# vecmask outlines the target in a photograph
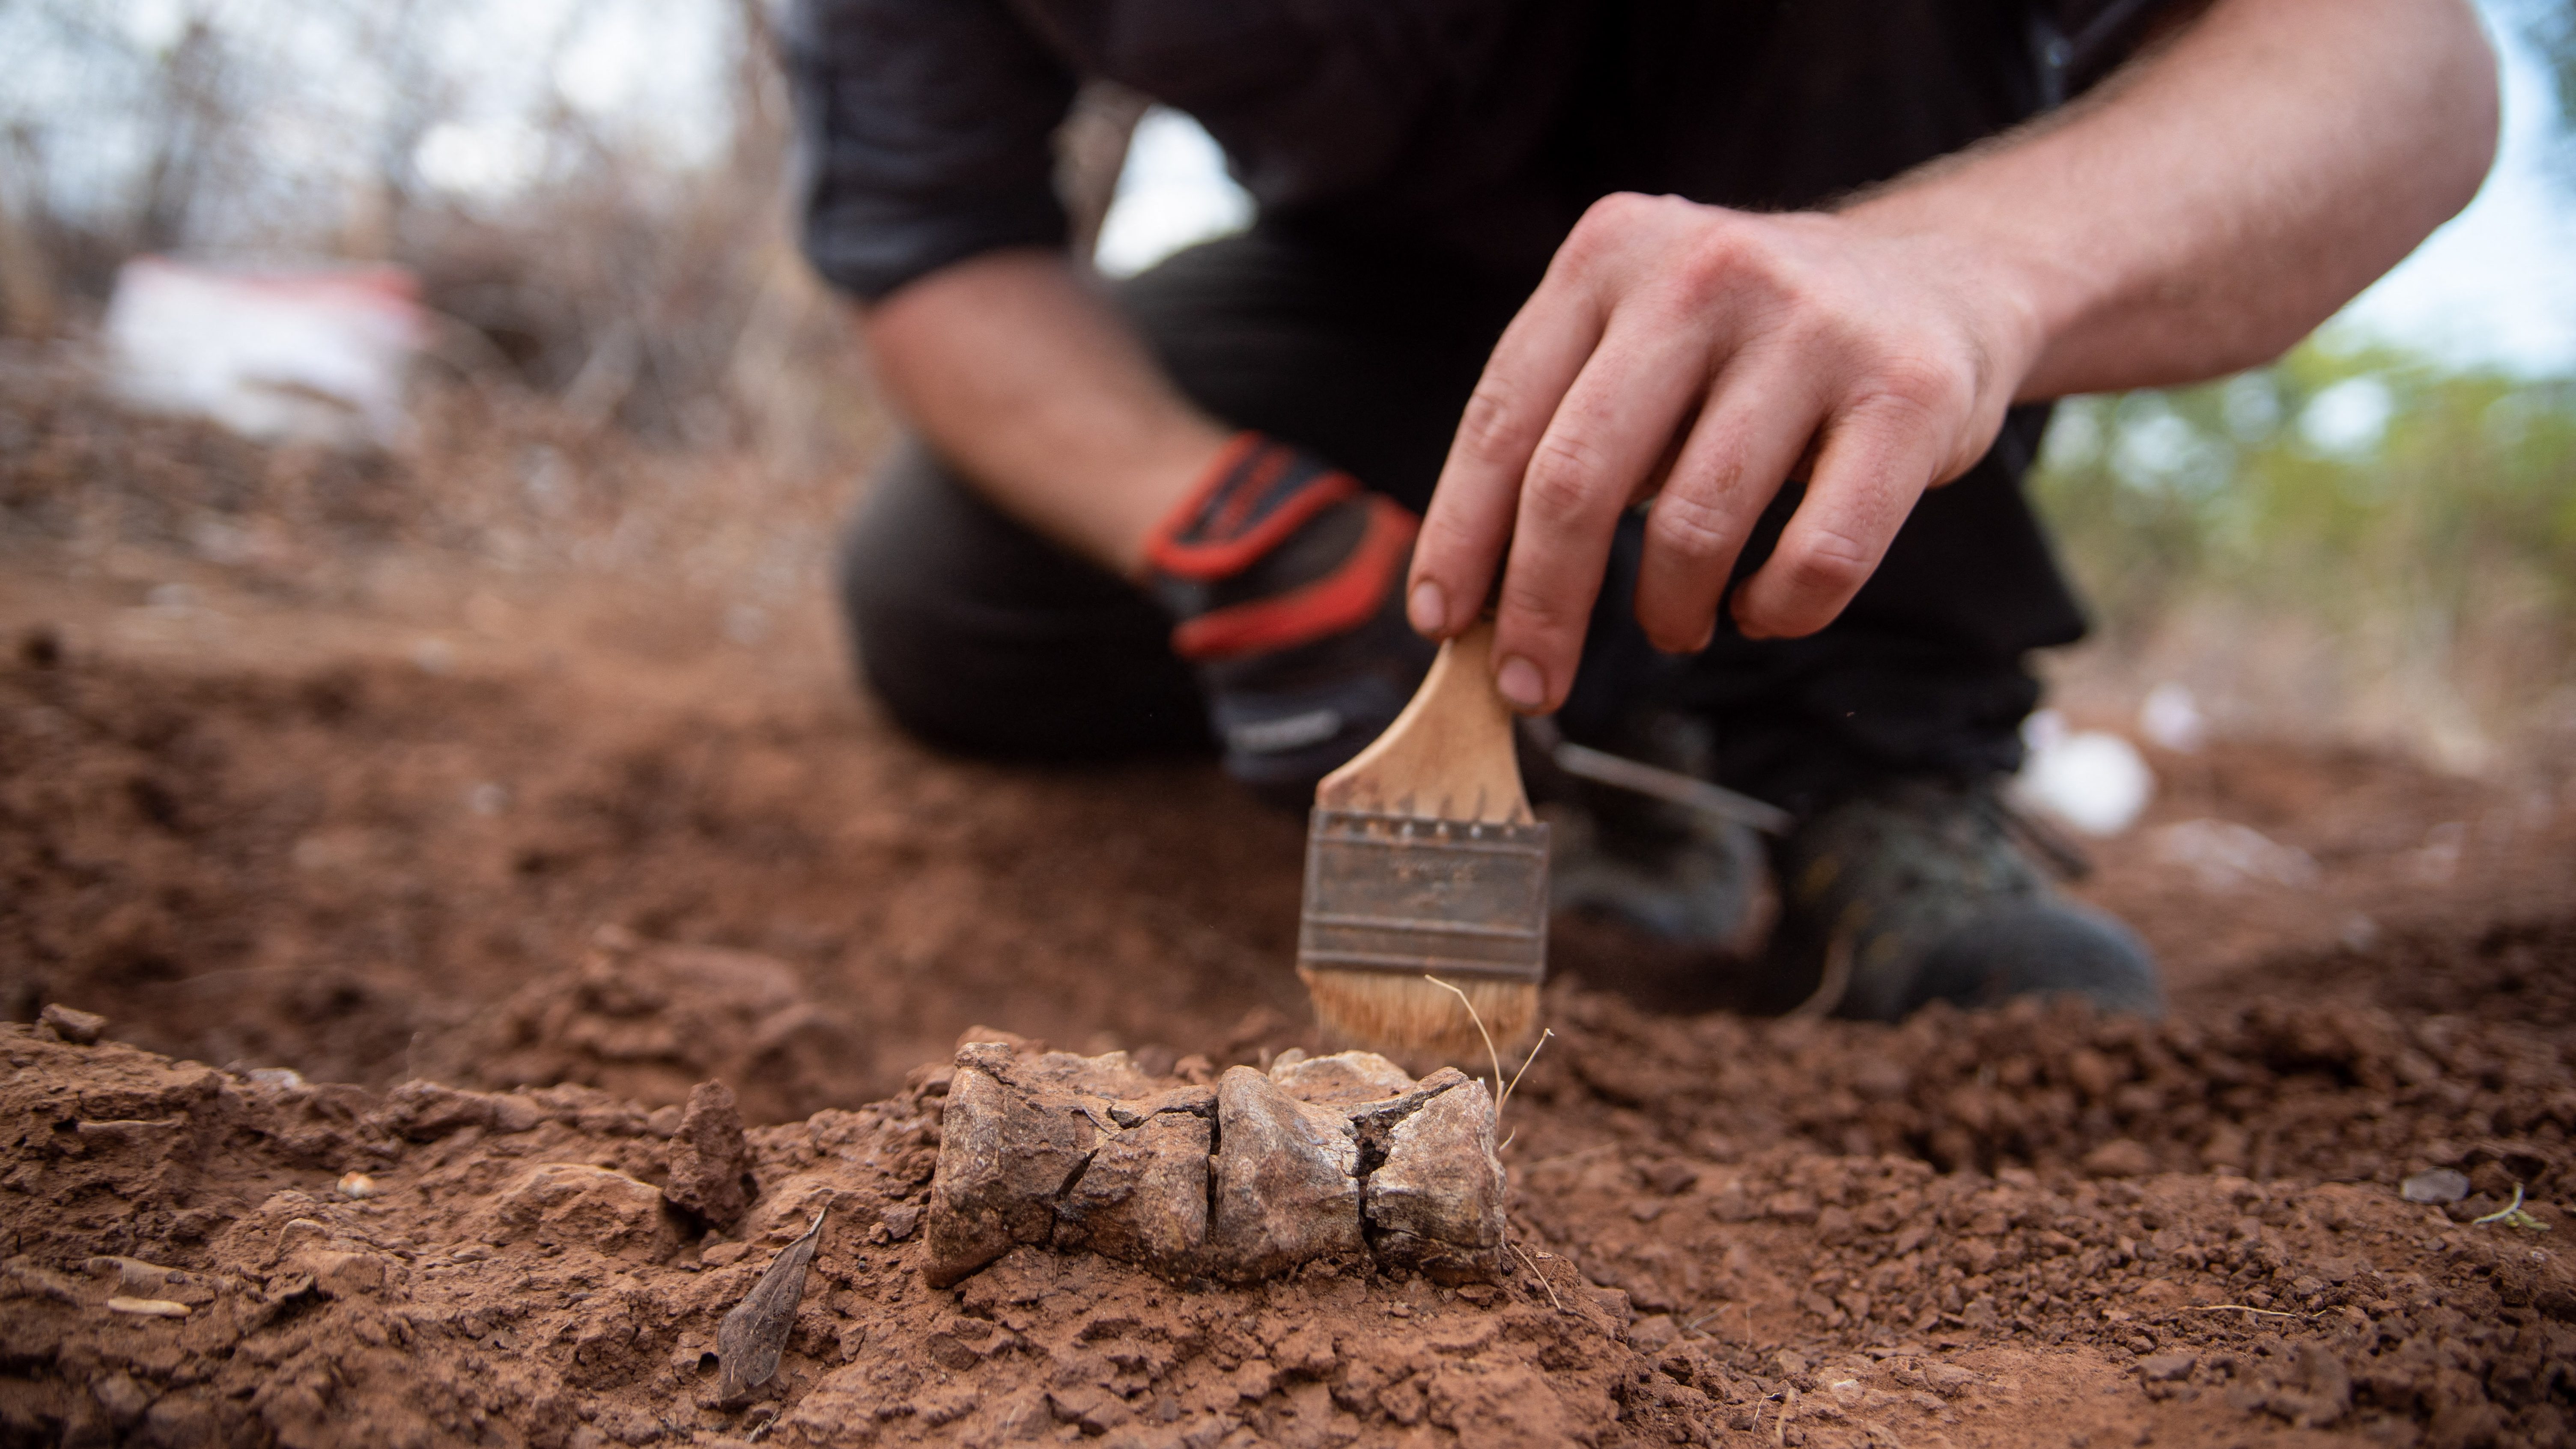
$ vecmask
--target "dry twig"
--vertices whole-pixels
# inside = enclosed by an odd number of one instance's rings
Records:
[[[1540,1283],[1556,1311],[1561,1314],[1569,1313],[1555,1293],[1552,1286],[1546,1275],[1527,1251],[1516,1244],[1506,1244],[1520,1256]]]

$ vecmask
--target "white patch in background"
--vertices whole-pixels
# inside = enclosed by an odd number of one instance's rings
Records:
[[[2168,680],[2153,687],[2142,702],[2138,718],[2139,733],[2150,742],[2162,748],[2180,753],[2196,753],[2207,743],[2208,731],[2207,722],[2192,692],[2184,685]]]
[[[532,127],[516,119],[499,119],[477,123],[443,122],[428,129],[415,149],[412,163],[422,180],[438,190],[480,201],[500,201],[520,194],[538,179],[546,158],[546,139]]]
[[[2042,812],[2080,832],[2097,838],[2122,834],[2134,824],[2154,794],[2154,775],[2134,746],[2120,736],[2098,731],[2070,731],[2062,715],[2053,710],[2040,710],[2027,719],[2022,730],[2029,757],[2010,788],[2017,803]]]
[[[1178,111],[1155,105],[1138,122],[1095,249],[1095,263],[1107,276],[1134,276],[1186,247],[1244,230],[1255,214],[1251,196],[1228,174],[1222,149],[1195,120]]]
[[[117,387],[130,399],[149,408],[208,417],[247,437],[347,444],[367,439],[390,441],[405,421],[404,390],[408,366],[427,332],[413,276],[398,268],[378,266],[220,270],[146,256],[122,267],[103,325]]]
[[[2364,459],[2376,450],[2396,411],[2388,385],[2376,377],[2360,376],[2334,384],[2314,396],[2299,413],[2298,428],[2301,439],[2319,454],[2346,459]]]
[[[2167,826],[2153,835],[2155,856],[2167,864],[2191,869],[2209,891],[2233,890],[2257,883],[2299,889],[2314,887],[2322,876],[2317,862],[2305,851],[2281,844],[2241,823],[2201,817]]]

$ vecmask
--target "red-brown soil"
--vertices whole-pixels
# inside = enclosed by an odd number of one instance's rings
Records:
[[[1570,922],[1547,1005],[1556,1032],[1505,1111],[1515,1273],[1490,1294],[1327,1266],[1250,1290],[1164,1282],[1112,1263],[1023,1249],[949,1291],[923,1285],[918,1227],[951,1043],[976,1022],[1169,1071],[1311,1045],[1290,973],[1301,832],[1194,763],[1026,772],[943,759],[894,735],[842,682],[809,546],[753,644],[704,580],[642,588],[608,570],[514,570],[402,523],[410,475],[306,471],[322,505],[269,553],[190,547],[205,522],[276,504],[274,467],[183,431],[134,464],[73,409],[0,438],[0,1014],[23,1024],[56,1001],[111,1019],[96,1046],[13,1025],[0,1046],[0,1444],[1002,1442],[1924,1445],[2551,1444],[2576,1441],[2576,1297],[2561,1206],[2576,1189],[2576,799],[2562,761],[2483,781],[2291,740],[2153,757],[2165,787],[2145,827],[2104,847],[2085,894],[2131,917],[2167,961],[2175,1009],[2159,1024],[2038,1010],[1926,1015],[1899,1027],[1753,1019],[1698,1009],[1731,993],[1727,974]],[[680,1101],[711,1077],[740,1096],[761,1194],[729,1233],[658,1207]],[[779,1378],[746,1408],[715,1402],[716,1325],[818,1207],[831,1211]],[[2207,817],[2251,826],[2316,864],[2289,882],[2180,858],[2170,827]],[[2472,1193],[2448,1208],[2404,1202],[2399,1179],[2434,1165],[2464,1171]],[[418,1077],[513,1095],[505,1107],[404,1083]],[[184,1318],[111,1310],[108,1298],[181,1302]],[[2484,1222],[2521,1191],[2537,1228]]]

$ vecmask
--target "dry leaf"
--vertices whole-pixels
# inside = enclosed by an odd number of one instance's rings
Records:
[[[745,1397],[774,1376],[801,1300],[807,1273],[818,1244],[826,1213],[819,1210],[805,1234],[782,1250],[745,1299],[725,1316],[718,1331],[717,1348],[722,1374],[719,1397],[728,1402]]]

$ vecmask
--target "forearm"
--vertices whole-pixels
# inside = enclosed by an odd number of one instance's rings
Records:
[[[1000,508],[1073,550],[1126,576],[1137,576],[1146,534],[1185,494],[1227,440],[1230,431],[1183,400],[1092,279],[1053,251],[1017,250],[973,258],[913,282],[863,314],[862,326],[881,380],[911,424]]]
[[[1890,235],[1945,236],[1996,273],[1996,286],[2018,313],[2021,400],[2195,380],[2267,361],[2296,342],[2469,200],[2493,155],[2497,113],[2493,57],[2469,7],[2460,0],[2220,0],[2167,47],[2114,78],[2102,95],[2017,137],[1935,166],[1847,208],[1847,218]]]

